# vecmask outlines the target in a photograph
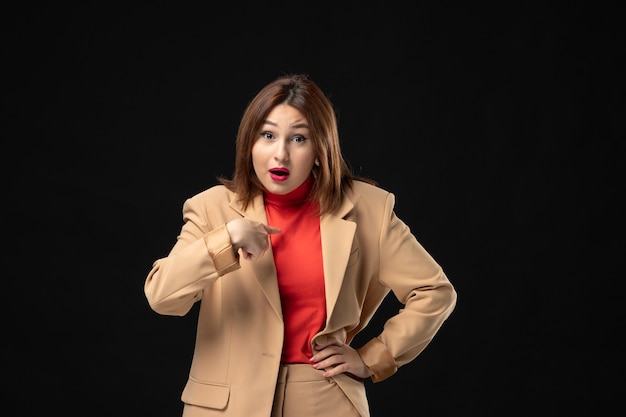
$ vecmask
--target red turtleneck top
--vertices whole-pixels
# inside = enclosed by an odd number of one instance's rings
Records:
[[[325,324],[326,316],[325,291],[322,257],[320,227],[317,204],[312,204],[307,198],[313,185],[313,178],[309,177],[302,185],[288,194],[280,195],[264,192],[265,207],[269,225],[280,228],[283,232],[270,235],[280,294],[285,331],[285,335],[281,362],[286,363],[308,363],[312,353],[310,342],[314,334],[321,330]]]

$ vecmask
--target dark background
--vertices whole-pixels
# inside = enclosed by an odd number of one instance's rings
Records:
[[[186,317],[161,317],[148,308],[142,285],[153,261],[169,252],[182,223],[181,210],[184,199],[216,183],[215,176],[232,174],[236,128],[248,100],[271,79],[288,72],[306,72],[325,90],[336,106],[344,155],[356,173],[372,177],[397,196],[397,212],[446,271],[458,290],[458,305],[429,348],[385,382],[368,386],[373,417],[396,415],[529,415],[623,409],[623,315],[624,243],[622,226],[625,122],[624,14],[602,2],[571,1],[562,5],[505,2],[477,5],[472,2],[378,3],[338,2],[239,2],[193,7],[179,3],[126,6],[96,5],[2,6],[4,241],[4,396],[23,416],[86,410],[111,415],[179,416],[180,397],[192,355],[196,310]],[[359,341],[373,336],[399,305],[389,298]]]

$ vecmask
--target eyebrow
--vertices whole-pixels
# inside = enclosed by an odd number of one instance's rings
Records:
[[[303,122],[301,123],[300,123],[290,126],[290,128],[309,128],[308,124],[304,122]],[[277,126],[277,124],[268,120],[264,120],[264,124],[268,124],[273,126]]]

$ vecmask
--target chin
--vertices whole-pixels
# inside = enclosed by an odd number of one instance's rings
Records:
[[[280,184],[272,183],[267,189],[268,189],[268,191],[274,194],[281,195],[286,194],[294,190],[296,188],[286,184]]]
[[[281,195],[287,194],[293,190],[291,189],[290,189],[282,187],[274,187],[268,191],[274,194]]]

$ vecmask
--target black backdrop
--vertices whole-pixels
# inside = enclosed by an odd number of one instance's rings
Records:
[[[381,384],[368,384],[373,416],[407,415],[448,416],[466,413],[507,415],[623,407],[617,400],[623,374],[622,308],[623,242],[624,87],[624,16],[599,2],[575,1],[560,7],[539,3],[477,5],[470,2],[400,5],[389,2],[369,6],[358,2],[304,4],[243,2],[201,7],[170,4],[116,7],[109,5],[2,6],[3,116],[4,248],[5,397],[24,415],[69,411],[123,415],[176,416],[182,408],[178,397],[186,379],[192,353],[196,310],[186,317],[162,317],[148,309],[142,284],[153,260],[167,253],[181,225],[183,199],[215,183],[215,176],[232,173],[236,127],[247,101],[270,79],[287,72],[307,72],[322,86],[336,106],[344,154],[355,172],[372,177],[397,196],[397,212],[444,268],[459,292],[458,306],[435,340],[420,357]],[[389,298],[360,340],[373,336],[398,304]]]

